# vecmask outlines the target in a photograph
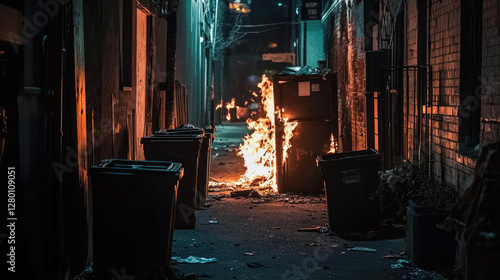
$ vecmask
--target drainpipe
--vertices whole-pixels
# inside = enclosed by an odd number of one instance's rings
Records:
[[[428,165],[429,171],[428,173],[430,178],[434,178],[434,170],[433,166],[434,162],[432,149],[433,139],[433,95],[433,88],[432,90],[433,82],[433,69],[431,64],[431,36],[430,32],[431,30],[430,25],[431,27],[432,11],[432,0],[428,0],[428,7],[429,13],[428,11],[427,38],[428,36],[427,43],[428,50],[427,53],[427,57],[429,68],[428,66],[429,72],[429,89],[428,104],[427,108],[430,112],[427,113],[429,120],[427,123],[428,127],[429,140],[428,149],[429,147],[428,153],[429,151],[428,158]]]
[[[179,0],[175,0],[171,1],[168,1],[168,14],[166,18],[167,22],[167,66],[166,70],[167,74],[166,81],[166,114],[165,127],[173,127],[176,123],[176,114],[177,110],[175,100],[176,88],[175,84],[176,78],[176,57],[177,49],[176,51],[177,33],[177,9],[179,4]]]
[[[212,83],[211,81],[212,87],[212,100],[211,125],[214,129],[215,127],[215,111],[216,113],[215,106],[215,98],[214,100],[215,92],[215,58],[217,35],[218,12],[219,4],[219,0],[215,0],[215,15],[213,20],[212,33],[212,46],[211,63],[212,73],[211,77]],[[221,98],[220,103],[221,105],[222,103],[222,93],[220,97]],[[222,115],[222,107],[221,110],[221,114],[219,115]]]

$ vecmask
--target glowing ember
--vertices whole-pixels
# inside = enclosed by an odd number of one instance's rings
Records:
[[[226,105],[227,112],[226,119],[226,120],[230,121],[231,119],[231,117],[230,110],[236,107],[235,104],[235,98],[232,98],[231,102],[227,102]]]
[[[331,134],[330,143],[330,151],[329,149],[328,153],[335,153],[338,147],[338,145],[334,137],[333,133]]]
[[[223,104],[222,100],[216,107],[215,110],[221,109],[222,107],[222,102]]]
[[[266,113],[266,117],[255,120],[249,119],[246,122],[249,129],[255,131],[251,134],[245,136],[237,154],[243,157],[247,170],[238,183],[254,185],[257,184],[262,188],[269,188],[277,192],[276,172],[276,168],[275,125],[275,113],[284,126],[283,144],[283,160],[285,159],[288,149],[291,147],[290,140],[293,135],[293,131],[297,125],[297,122],[287,122],[287,119],[282,119],[280,110],[275,111],[274,104],[274,94],[273,85],[266,75],[262,75],[262,81],[257,85],[261,90],[261,102]]]

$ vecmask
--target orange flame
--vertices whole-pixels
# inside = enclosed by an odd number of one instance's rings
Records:
[[[338,144],[335,139],[333,133],[331,134],[330,143],[330,151],[329,149],[328,153],[335,153],[338,147]]]
[[[222,100],[216,107],[215,110],[221,109],[222,107],[222,102],[223,104]]]
[[[283,142],[282,147],[283,145],[283,155],[282,162],[284,165],[287,157],[287,152],[290,147],[291,149],[291,145],[290,141],[293,136],[293,132],[296,127],[298,124],[298,122],[288,122],[288,118],[283,118],[284,125]]]
[[[231,119],[230,109],[235,108],[235,98],[232,98],[231,102],[227,102],[226,105],[227,112],[226,119],[226,120],[230,121]]]
[[[291,147],[290,140],[293,135],[293,129],[297,126],[297,122],[288,122],[286,118],[281,118],[280,110],[275,111],[274,104],[274,94],[273,85],[266,75],[262,75],[262,81],[257,85],[261,90],[261,102],[266,113],[266,117],[257,120],[247,119],[246,123],[249,129],[255,131],[251,134],[248,134],[244,137],[243,142],[240,146],[237,154],[243,157],[245,163],[246,171],[238,183],[247,184],[258,184],[262,188],[268,188],[277,191],[276,171],[277,161],[276,163],[275,128],[275,114],[277,114],[279,120],[283,123],[285,131],[283,137],[283,158],[286,158],[287,150]]]

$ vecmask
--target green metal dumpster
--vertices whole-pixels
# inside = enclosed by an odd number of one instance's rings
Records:
[[[195,212],[198,170],[198,162],[201,145],[205,134],[181,134],[158,132],[150,136],[141,138],[144,149],[144,153],[146,160],[154,160],[180,162],[184,168],[184,178],[180,181],[178,190],[175,223],[175,229],[191,229],[195,228],[196,222]]]
[[[95,271],[115,267],[138,268],[155,264],[169,265],[171,256],[173,231],[173,219],[175,208],[175,202],[179,180],[183,175],[182,164],[162,161],[137,161],[112,159],[103,161],[90,169],[93,219],[93,264]]]
[[[328,209],[329,221],[332,231],[337,232],[364,232],[376,229],[379,221],[379,206],[378,201],[373,197],[378,187],[378,176],[377,174],[380,169],[381,158],[380,153],[374,150],[357,151],[340,153],[326,154],[318,156],[316,161],[321,173],[324,183]]]

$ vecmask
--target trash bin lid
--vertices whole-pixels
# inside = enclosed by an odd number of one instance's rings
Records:
[[[204,129],[205,131],[205,135],[206,135],[211,138],[212,142],[215,138],[215,133],[216,127],[214,126],[209,126]]]
[[[91,167],[90,172],[91,174],[100,173],[128,173],[144,175],[155,175],[159,176],[172,175],[179,176],[179,179],[182,178],[184,171],[181,163],[177,163],[166,161],[137,161],[133,160],[111,159],[107,159],[102,161],[99,165]]]
[[[318,163],[323,162],[335,161],[350,160],[348,161],[355,160],[365,160],[371,158],[378,158],[380,157],[380,153],[376,150],[370,149],[371,150],[352,151],[350,152],[336,153],[320,155],[316,158]]]
[[[181,134],[159,133],[155,133],[155,134],[141,138],[141,144],[145,141],[157,141],[155,140],[164,141],[198,141],[202,142],[205,137],[205,135],[199,134]]]
[[[182,125],[177,127],[173,129],[166,129],[160,130],[155,132],[154,135],[160,135],[187,134],[200,134],[204,136],[205,132],[206,131],[202,128],[196,127],[190,124],[186,124],[188,125]]]
[[[326,75],[332,72],[331,70],[327,68],[324,69],[314,68],[310,66],[306,65],[302,67],[299,66],[287,67],[281,72],[277,75],[275,76],[289,76],[320,75]]]

